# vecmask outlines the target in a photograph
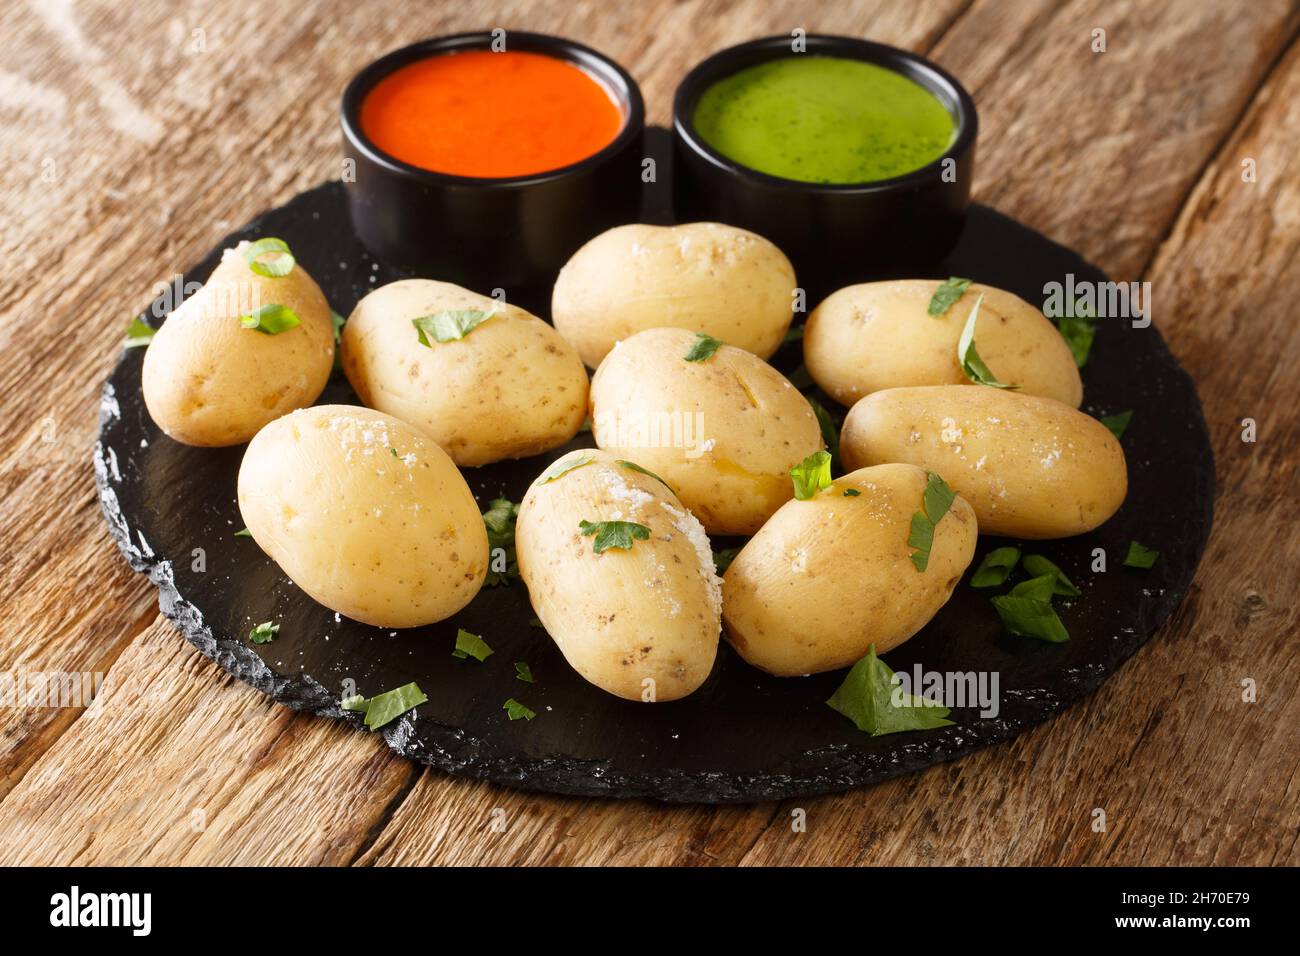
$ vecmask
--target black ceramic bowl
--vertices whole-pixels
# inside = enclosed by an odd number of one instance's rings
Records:
[[[644,106],[637,84],[621,66],[585,46],[554,36],[512,31],[504,37],[508,50],[547,54],[575,64],[604,84],[625,114],[623,129],[609,145],[579,162],[555,170],[510,178],[475,178],[431,172],[385,154],[363,132],[360,119],[362,101],[375,84],[396,69],[431,56],[458,51],[490,49],[494,37],[489,33],[462,34],[423,41],[387,54],[361,70],[343,91],[341,114],[345,158],[355,161],[355,181],[345,181],[350,215],[360,240],[378,259],[399,269],[454,282],[485,294],[498,287],[508,290],[549,287],[558,269],[582,243],[608,227],[634,220],[638,211]]]
[[[675,205],[679,220],[716,220],[749,229],[771,239],[790,257],[803,286],[819,296],[841,286],[873,277],[932,268],[955,245],[963,227],[971,188],[978,121],[973,99],[951,75],[922,57],[897,48],[850,37],[808,35],[805,53],[793,53],[789,35],[760,39],[724,50],[699,63],[678,86],[674,101]],[[948,150],[931,164],[901,176],[862,184],[830,185],[794,181],[761,173],[728,159],[706,144],[695,130],[692,119],[701,94],[716,81],[750,66],[776,59],[803,55],[860,59],[888,68],[924,85],[947,108],[955,121],[956,133]]]

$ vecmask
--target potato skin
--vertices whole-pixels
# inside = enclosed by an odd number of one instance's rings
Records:
[[[470,489],[445,452],[419,430],[391,416],[356,406],[324,405],[292,413],[266,426],[247,447],[237,479],[240,512],[255,541],[305,593],[331,610],[361,622],[387,628],[410,628],[446,619],[469,603],[481,588],[488,566],[488,542],[484,523]]]
[[[1019,385],[1021,393],[1051,398],[1077,408],[1082,400],[1082,382],[1071,351],[1057,329],[1039,310],[1010,292],[974,283],[942,316],[929,316],[928,305],[939,283],[933,280],[896,280],[861,284],[840,289],[820,304],[808,317],[803,338],[805,363],[815,382],[838,402],[849,407],[863,396],[886,388],[951,384],[974,385],[963,372],[957,358],[957,345],[968,316],[980,294],[984,295],[977,322],[975,343],[980,356],[1001,382]]]
[[[675,226],[625,225],[603,232],[578,250],[560,272],[553,291],[552,319],[557,330],[576,347],[583,361],[594,369],[618,341],[649,328],[670,327],[702,332],[767,359],[779,348],[791,323],[795,274],[789,260],[774,244],[752,232],[718,223],[702,222]]]
[[[375,289],[360,301],[345,326],[341,338],[341,361],[345,374],[364,404],[397,416],[427,431],[459,466],[477,466],[505,459],[532,456],[566,443],[577,433],[585,417],[588,387],[587,373],[575,351],[546,323],[526,311],[446,282],[407,278]],[[457,341],[420,344],[412,319],[444,310],[477,310],[498,312]]]
[[[283,277],[264,277],[252,271],[244,260],[245,241],[226,251],[205,285],[170,313],[145,351],[141,390],[152,419],[167,435],[182,443],[200,446],[230,446],[248,441],[267,423],[295,409],[310,405],[322,392],[333,368],[334,340],[329,306],[321,290],[299,262]],[[300,318],[300,326],[274,335],[241,326],[239,315],[272,303],[290,307]]]
[[[777,371],[747,351],[724,345],[705,361],[689,362],[683,359],[697,339],[694,333],[679,329],[662,328],[641,332],[621,342],[602,362],[593,379],[591,392],[593,433],[598,446],[643,465],[663,478],[711,534],[752,534],[794,493],[788,470],[824,445],[819,424],[807,400]],[[665,436],[665,422],[674,429],[672,436]]]
[[[982,533],[1033,539],[1066,537],[1090,531],[1111,518],[1127,494],[1127,470],[1123,450],[1111,432],[1097,420],[1062,403],[988,387],[936,386],[884,390],[865,397],[851,408],[841,434],[840,455],[846,467],[858,468],[886,461],[907,461],[938,473],[974,507]]]
[[[703,683],[712,669],[719,640],[721,597],[709,542],[698,522],[667,487],[654,478],[619,465],[611,453],[591,449],[563,454],[557,461],[588,455],[594,460],[549,482],[534,482],[521,503],[515,529],[518,565],[534,611],[569,663],[583,678],[612,694],[630,700],[644,700],[646,678],[653,679],[653,701],[670,701],[689,695]],[[649,540],[635,540],[630,550],[611,549],[594,554],[594,538],[579,533],[581,521],[633,521],[650,529]]]
[[[923,627],[947,601],[974,554],[977,535],[976,518],[969,504],[958,495],[937,525],[926,571],[916,570],[907,543],[912,515],[921,508],[927,477],[923,470],[907,464],[886,464],[850,472],[811,499],[786,503],[742,549],[724,574],[724,619],[727,638],[746,662],[776,676],[807,675],[849,666],[865,655],[872,644],[880,654],[900,645]],[[843,496],[846,488],[858,489],[859,496]]]

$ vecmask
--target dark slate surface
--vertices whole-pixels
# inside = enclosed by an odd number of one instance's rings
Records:
[[[461,614],[441,624],[395,634],[336,616],[301,593],[250,539],[231,536],[243,526],[234,495],[242,447],[214,450],[185,447],[160,434],[146,412],[139,390],[143,349],[127,350],[104,388],[94,469],[108,527],[133,569],[147,573],[160,592],[160,607],[192,643],[230,672],[287,706],[361,724],[336,704],[346,689],[370,695],[416,680],[430,701],[381,731],[395,752],[453,773],[555,793],[705,802],[740,802],[816,794],[862,786],[1014,737],[1100,685],[1169,616],[1188,589],[1211,527],[1214,469],[1206,427],[1194,387],[1155,330],[1103,319],[1085,376],[1085,410],[1096,415],[1137,410],[1123,441],[1131,470],[1129,499],[1108,525],[1084,537],[1028,545],[1058,563],[1084,592],[1059,607],[1073,639],[1062,646],[1004,635],[986,596],[962,583],[950,602],[920,634],[885,658],[895,670],[997,672],[1001,693],[999,715],[982,719],[974,707],[953,710],[956,727],[878,737],[863,734],[825,705],[843,672],[798,679],[775,679],[746,666],[724,643],[707,684],[686,700],[650,706],[618,700],[587,684],[572,671],[533,618],[522,584],[484,590]],[[350,233],[340,184],[328,182],[250,223],[185,274],[188,281],[205,279],[223,248],[240,238],[268,235],[284,238],[344,316],[369,289],[400,276],[372,261]],[[975,207],[960,246],[934,275],[967,275],[1040,303],[1045,282],[1106,278],[1077,255],[987,208]],[[551,455],[464,472],[481,505],[502,493],[517,500]],[[483,635],[497,652],[482,664],[450,657],[458,626]],[[1131,538],[1161,550],[1160,560],[1149,573],[1119,567]],[[649,187],[645,219],[667,221],[667,182]],[[283,625],[275,642],[255,647],[245,637],[255,623],[270,619]],[[501,705],[512,696],[538,711],[536,720],[509,722]],[[510,290],[511,298],[546,315],[546,290]],[[356,402],[345,380],[336,375],[320,402]],[[789,373],[800,360],[797,346],[784,349],[775,362]],[[513,661],[529,661],[537,683],[515,680]],[[1095,547],[1106,549],[1109,571],[1089,571]],[[1004,541],[982,537],[976,559]],[[651,146],[663,155],[663,134],[653,130]],[[195,549],[202,549],[205,570],[196,567]],[[844,410],[819,397],[841,419]]]

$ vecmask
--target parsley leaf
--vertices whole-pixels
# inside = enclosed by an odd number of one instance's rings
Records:
[[[1049,575],[1021,583],[1010,595],[997,596],[990,599],[1002,620],[1004,627],[1012,634],[1035,638],[1054,643],[1068,642],[1068,633],[1051,605],[1050,596],[1053,580]],[[1046,593],[1047,599],[1037,596]]]
[[[839,457],[839,433],[835,423],[829,411],[819,403],[809,396],[805,396],[818,421],[824,443],[831,456],[831,465],[833,469],[838,470],[840,466]]]
[[[510,721],[514,721],[520,719],[531,720],[535,718],[536,713],[525,705],[513,698],[509,698],[502,707],[507,713]]]
[[[257,625],[250,631],[249,636],[250,641],[255,644],[263,644],[271,642],[277,635],[280,628],[280,624],[267,621]]]
[[[1003,389],[1015,389],[1019,386],[1002,383],[996,379],[980,357],[976,349],[974,338],[979,310],[984,297],[982,292],[973,306],[961,333],[957,347],[957,358],[962,369],[969,379],[975,383]]]
[[[386,725],[413,708],[428,701],[427,697],[414,682],[412,682],[390,691],[385,692],[368,699],[360,698],[359,695],[346,699],[340,704],[343,709],[364,712],[366,728],[374,730]]]
[[[818,492],[831,485],[831,455],[822,449],[810,455],[797,465],[790,469],[789,473],[793,480],[795,497],[799,500],[810,500]]]
[[[505,498],[498,498],[490,502],[489,509],[482,515],[487,532],[489,545],[489,568],[483,585],[489,587],[499,586],[519,576],[515,543],[515,528],[519,505]],[[498,551],[503,553],[505,568],[497,571]]]
[[[1118,439],[1122,438],[1130,422],[1134,412],[1130,410],[1124,412],[1102,417],[1100,420],[1103,425],[1111,431],[1114,436]]]
[[[1078,597],[1081,593],[1060,568],[1048,559],[1040,555],[1029,555],[1024,558],[1023,566],[1026,572],[1033,577],[1037,578],[1045,575],[1052,576],[1054,582],[1052,593],[1059,596]]]
[[[554,463],[538,478],[535,484],[549,483],[556,480],[570,471],[591,463],[595,460],[592,456],[584,452],[576,456],[570,456]]]
[[[430,336],[439,343],[443,343],[462,339],[495,313],[472,309],[446,310],[412,319],[412,324],[416,327],[419,343],[432,348]]]
[[[141,318],[137,317],[129,325],[122,344],[124,348],[147,346],[158,331],[146,324]]]
[[[535,683],[529,664],[526,662],[518,661],[513,663],[516,673],[516,679],[529,683]]]
[[[713,556],[717,575],[723,575],[741,549],[739,548],[728,548],[724,549],[714,549]]]
[[[848,497],[855,497],[860,495],[861,493],[858,489],[852,488],[848,488],[843,491],[843,496]]]
[[[1080,300],[1074,304],[1071,314],[1063,315],[1057,319],[1057,327],[1069,347],[1077,367],[1081,368],[1086,365],[1095,336],[1096,328],[1096,316],[1094,311]]]
[[[232,534],[233,537],[252,537],[251,531],[246,527]]]
[[[482,637],[471,633],[463,629],[458,629],[455,647],[451,655],[458,659],[472,658],[479,662],[483,661],[494,653],[494,652]]]
[[[972,283],[971,279],[955,277],[951,277],[939,285],[933,295],[928,307],[928,314],[932,316],[942,316],[962,296]]]
[[[650,530],[645,526],[637,523],[622,521],[611,521],[593,522],[582,520],[579,526],[582,536],[596,535],[592,553],[599,554],[612,548],[631,550],[634,540],[648,540]]]
[[[1136,541],[1131,541],[1122,566],[1139,569],[1149,569],[1155,564],[1160,552],[1148,548]]]
[[[938,474],[927,471],[927,484],[923,494],[923,510],[915,512],[912,516],[908,541],[908,546],[917,549],[910,557],[917,570],[922,572],[926,570],[932,546],[934,530],[938,523],[948,511],[956,495]]]
[[[663,484],[671,490],[671,486],[661,477],[649,470],[633,462],[625,460],[616,460],[617,464],[622,467],[651,477]]]
[[[1003,584],[1019,562],[1021,551],[1012,545],[995,549],[986,555],[969,582],[974,587],[991,587]]]
[[[296,313],[288,307],[278,304],[268,304],[240,317],[241,325],[247,329],[252,329],[270,335],[275,335],[292,329],[300,325],[300,320]]]
[[[685,361],[692,362],[702,362],[711,357],[723,343],[719,340],[704,333],[696,333],[696,340],[690,349],[684,357]]]
[[[897,706],[893,699],[895,689],[894,672],[878,658],[873,644],[867,654],[853,666],[841,685],[827,702],[828,706],[847,717],[861,730],[874,736],[904,731],[930,729],[952,725],[948,719],[949,709],[916,696],[900,693],[902,706]]]

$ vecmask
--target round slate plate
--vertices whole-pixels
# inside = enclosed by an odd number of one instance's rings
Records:
[[[537,626],[521,583],[485,590],[457,617],[430,627],[392,633],[343,619],[307,598],[249,538],[232,536],[243,526],[234,491],[243,448],[205,449],[182,446],[159,433],[139,394],[143,349],[126,350],[103,391],[95,472],[108,527],[131,565],[159,586],[161,609],[199,649],[233,674],[287,706],[361,724],[337,704],[348,683],[367,697],[415,680],[430,700],[380,731],[397,753],[456,774],[557,793],[703,802],[740,802],[808,795],[855,787],[928,766],[1017,735],[1095,688],[1145,642],[1185,596],[1212,522],[1213,460],[1195,389],[1155,330],[1103,319],[1084,375],[1087,411],[1097,415],[1136,410],[1124,441],[1130,469],[1130,496],[1117,516],[1092,535],[1028,546],[1056,562],[1084,592],[1059,608],[1072,639],[1061,646],[1005,635],[986,595],[961,582],[952,599],[920,634],[885,657],[895,671],[974,672],[997,677],[998,713],[981,717],[978,705],[953,709],[954,727],[871,737],[825,705],[844,672],[799,679],[775,679],[746,666],[724,642],[707,684],[686,700],[650,706],[616,699],[581,680]],[[350,231],[341,185],[329,182],[246,225],[185,274],[186,281],[204,280],[224,248],[240,239],[271,235],[285,239],[342,315],[371,288],[400,277],[369,258]],[[934,275],[965,275],[1040,302],[1049,281],[1105,281],[1104,276],[1073,253],[989,209],[976,206],[959,247]],[[481,506],[501,494],[516,500],[556,452],[541,458],[465,470]],[[483,664],[450,656],[459,627],[484,636],[495,651]],[[1130,539],[1160,550],[1160,560],[1147,572],[1120,567]],[[662,180],[646,193],[645,220],[668,222],[668,185]],[[275,642],[254,647],[246,638],[252,625],[269,619],[282,624]],[[546,315],[547,290],[509,290],[510,299]],[[336,374],[320,402],[357,403],[345,379]],[[501,705],[512,696],[537,711],[537,719],[510,721]],[[793,344],[774,360],[789,375],[799,363],[799,346]],[[528,661],[537,683],[516,680],[515,661]],[[666,162],[663,131],[651,131],[650,146]],[[1108,571],[1091,571],[1095,548],[1105,549]],[[976,561],[1003,540],[981,538]],[[845,410],[818,396],[841,419]],[[590,444],[585,433],[570,447]]]

